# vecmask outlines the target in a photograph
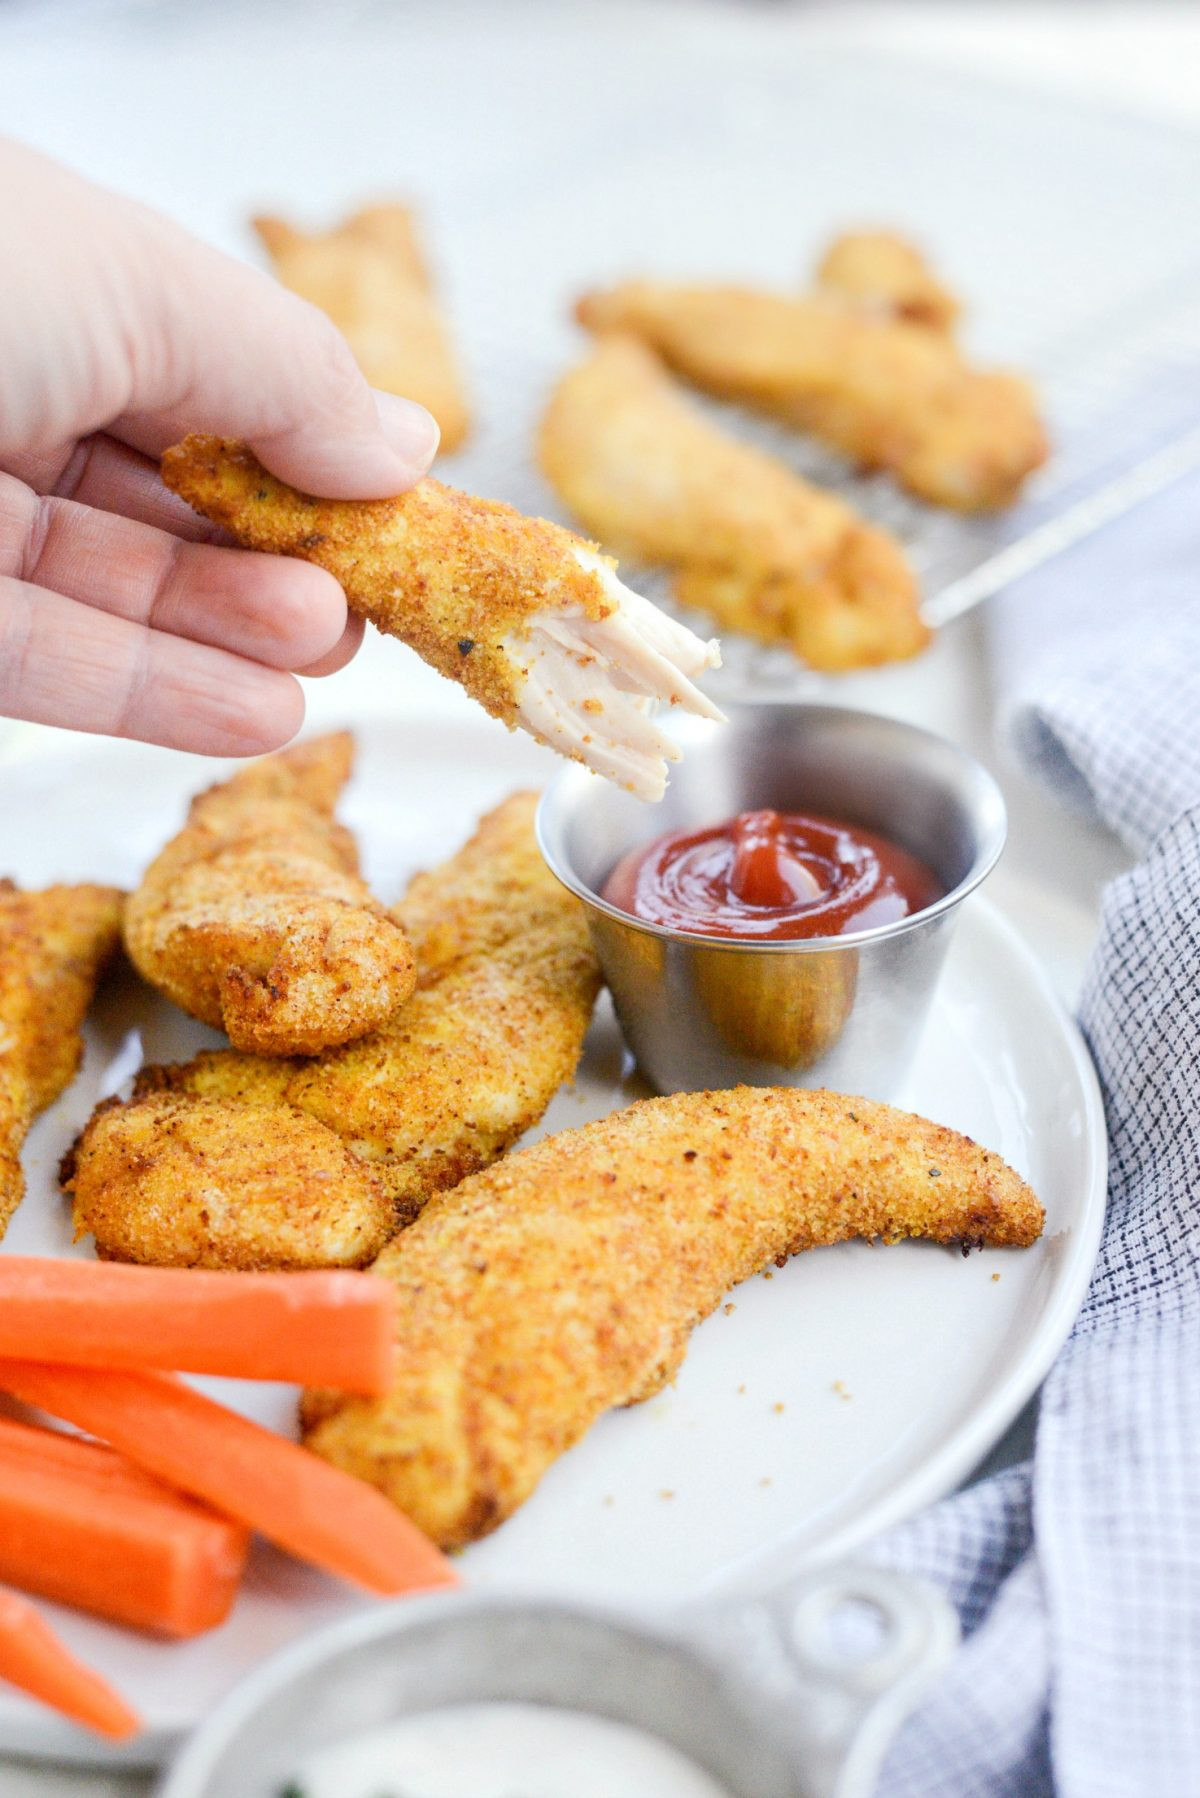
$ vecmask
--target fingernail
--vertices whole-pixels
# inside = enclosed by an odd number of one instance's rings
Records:
[[[375,389],[374,397],[382,432],[392,449],[420,474],[427,469],[435,456],[440,440],[440,429],[432,414],[424,407],[410,400]]]

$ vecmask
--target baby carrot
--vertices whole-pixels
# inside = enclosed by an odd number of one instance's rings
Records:
[[[194,1636],[224,1621],[234,1601],[248,1551],[247,1529],[165,1485],[100,1444],[0,1418],[0,1581],[130,1626],[180,1638]]]
[[[238,1273],[6,1256],[0,1258],[0,1355],[102,1367],[147,1367],[321,1386],[370,1395],[388,1390],[394,1351],[394,1293],[388,1281],[370,1274],[347,1271]]]
[[[255,1529],[297,1557],[383,1595],[457,1583],[456,1571],[420,1531],[374,1488],[196,1392],[168,1374],[154,1371],[82,1368],[3,1359],[0,1363],[0,1389],[104,1440],[141,1467]]]
[[[93,1730],[114,1740],[126,1740],[139,1732],[141,1721],[106,1681],[73,1656],[30,1602],[14,1593],[0,1590],[0,1678]]]

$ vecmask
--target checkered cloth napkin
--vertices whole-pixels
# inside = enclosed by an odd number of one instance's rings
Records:
[[[1117,832],[1144,859],[1109,889],[1079,1012],[1104,1091],[1111,1146],[1108,1222],[1099,1261],[1077,1325],[1045,1384],[1033,1459],[955,1496],[882,1540],[875,1555],[942,1585],[960,1611],[965,1641],[953,1666],[890,1751],[878,1798],[1196,1798],[1200,1791],[1200,478],[1192,476],[1010,591],[995,607],[992,639],[1003,732],[1025,764]]]

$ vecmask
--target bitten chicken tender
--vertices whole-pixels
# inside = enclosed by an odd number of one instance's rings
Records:
[[[204,1269],[279,1270],[366,1266],[394,1232],[393,1207],[373,1172],[331,1131],[287,1107],[251,1111],[235,1103],[151,1091],[133,1104],[108,1103],[95,1112],[61,1169],[64,1189],[74,1194],[78,1233],[85,1217],[102,1259]],[[247,1179],[247,1165],[253,1149],[253,1175]]]
[[[646,713],[646,703],[658,701],[709,717],[722,716],[689,679],[719,661],[719,652],[618,582],[611,566],[568,530],[426,479],[395,499],[365,502],[331,501],[304,496],[268,475],[245,445],[194,435],[163,455],[163,480],[199,512],[225,527],[245,548],[299,556],[325,567],[341,582],[350,608],[408,644],[442,675],[458,682],[488,712],[648,799],[662,797],[667,762],[680,759],[677,747]]]
[[[80,1032],[102,970],[118,946],[123,895],[115,889],[93,885],[55,886],[39,892],[21,892],[10,881],[0,881],[0,1235],[1,1239],[25,1191],[19,1151],[31,1124],[65,1089],[77,1071],[83,1053]]]
[[[1028,1246],[1040,1234],[1044,1213],[1031,1191],[999,1157],[950,1130],[878,1103],[823,1092],[743,1088],[654,1099],[537,1144],[432,1201],[373,1265],[395,1285],[399,1305],[397,1378],[387,1397],[363,1401],[324,1391],[307,1394],[302,1412],[306,1445],[330,1461],[379,1487],[443,1548],[458,1547],[494,1529],[529,1496],[548,1467],[609,1408],[646,1400],[675,1375],[692,1330],[736,1282],[801,1250],[858,1236],[888,1240],[919,1236],[946,1243]]]
[[[887,229],[844,233],[831,243],[817,269],[817,286],[887,315],[950,334],[963,308],[955,295],[939,281],[919,249],[904,237]]]
[[[174,1265],[186,1261],[203,1232],[205,1265],[295,1266],[298,1249],[285,1192],[289,1173],[304,1196],[326,1179],[330,1225],[314,1210],[304,1265],[319,1265],[331,1232],[342,1238],[345,1219],[375,1220],[371,1181],[387,1199],[388,1231],[415,1216],[430,1194],[489,1164],[539,1118],[557,1089],[576,1069],[600,981],[581,905],[559,885],[540,858],[532,828],[537,795],[518,793],[486,817],[469,843],[443,867],[415,877],[401,911],[417,954],[418,989],[400,1017],[383,1032],[308,1062],[262,1058],[229,1051],[204,1052],[188,1064],[143,1070],[130,1103],[104,1110],[89,1124],[66,1171],[75,1195],[76,1227],[95,1234],[101,1254]],[[156,1134],[165,1115],[172,1118],[178,1141],[168,1148]],[[160,1143],[158,1163],[140,1152],[148,1131]],[[285,1154],[273,1126],[290,1117]],[[206,1200],[214,1181],[225,1196],[216,1210]],[[173,1206],[165,1199],[168,1179],[177,1183]],[[276,1260],[269,1244],[278,1227]]]
[[[193,801],[186,825],[153,862],[126,907],[124,925],[126,951],[142,975],[182,1009],[227,1033],[235,1046],[253,1052],[310,1055],[378,1029],[409,998],[415,983],[414,959],[405,934],[358,878],[356,849],[348,832],[334,821],[333,808],[353,762],[353,738],[338,733],[255,762]]]
[[[886,468],[920,498],[965,511],[1004,506],[1015,499],[1025,478],[1047,457],[1046,437],[1028,384],[1012,374],[971,369],[948,336],[899,319],[873,316],[838,295],[793,297],[738,287],[680,286],[634,281],[585,297],[578,306],[579,321],[595,332],[620,331],[640,337],[691,383],[715,394],[748,404],[808,431],[869,467]]]
[[[251,221],[283,284],[327,313],[346,338],[365,376],[374,387],[423,403],[439,423],[442,451],[458,449],[468,433],[469,415],[460,372],[418,239],[411,209],[387,202],[362,209],[328,232],[306,233],[278,217],[260,216]]]
[[[774,458],[723,433],[678,389],[655,355],[635,338],[612,333],[599,340],[589,356],[558,383],[541,424],[540,461],[548,480],[586,528],[623,556],[669,567],[679,600],[707,611],[721,627],[787,646],[817,669],[836,671],[913,656],[931,635],[919,616],[917,586],[898,543],[862,520],[842,500],[811,485]]]

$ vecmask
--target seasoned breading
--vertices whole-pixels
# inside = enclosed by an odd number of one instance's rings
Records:
[[[837,671],[914,655],[931,635],[919,617],[917,586],[899,544],[858,517],[841,499],[802,480],[782,462],[724,433],[679,390],[651,350],[634,338],[614,333],[599,339],[589,356],[560,380],[542,420],[538,453],[547,478],[586,528],[623,555],[672,569],[678,598],[709,613],[717,624],[769,643],[782,642],[817,669]]]
[[[439,424],[443,452],[458,449],[469,431],[469,414],[460,371],[424,258],[420,252],[412,211],[402,204],[386,203],[363,208],[327,232],[306,233],[278,217],[260,216],[251,221],[282,283],[326,313],[343,333],[368,381],[375,387],[423,403]]]
[[[869,315],[863,308],[829,293],[797,298],[747,288],[690,286],[633,281],[585,297],[577,307],[580,321],[595,332],[622,331],[639,336],[694,385],[783,418],[869,466],[890,469],[914,494],[963,511],[1003,506],[1015,499],[1026,476],[1046,459],[1047,441],[1028,383],[1009,373],[978,371],[968,365],[950,337],[903,320]]]
[[[4,1233],[25,1191],[19,1152],[33,1119],[59,1096],[76,1073],[82,1054],[81,1028],[102,970],[119,943],[122,894],[115,889],[91,885],[57,886],[38,892],[21,892],[9,881],[0,881],[0,1238]]]
[[[174,1089],[248,1102],[284,1103],[325,1124],[374,1168],[396,1208],[398,1222],[414,1216],[431,1192],[450,1186],[504,1152],[541,1114],[556,1090],[575,1070],[600,981],[582,909],[547,870],[532,835],[536,794],[518,794],[484,819],[470,842],[443,868],[418,875],[398,913],[412,936],[419,968],[417,993],[393,1024],[375,1036],[307,1063],[282,1065],[220,1051],[204,1053],[181,1069],[162,1070]]]
[[[555,1091],[574,1071],[594,997],[589,954],[572,955],[574,981],[558,947],[543,957],[517,943],[506,945],[490,957],[451,969],[433,985],[420,989],[397,1022],[382,1033],[308,1063],[293,1064],[281,1080],[279,1068],[218,1051],[202,1053],[182,1070],[167,1070],[171,1089],[255,1105],[264,1094],[319,1121],[373,1168],[394,1207],[398,1225],[415,1216],[430,1193],[448,1187],[503,1153],[541,1114]],[[564,992],[556,988],[560,969],[568,974]]]
[[[63,1187],[74,1194],[76,1221],[85,1218],[103,1259],[208,1269],[275,1270],[365,1266],[394,1233],[393,1207],[372,1171],[332,1132],[288,1108],[251,1111],[229,1102],[150,1092],[132,1104],[110,1103],[97,1109],[62,1168]],[[252,1153],[253,1179],[246,1179]]]
[[[293,1230],[284,1262],[268,1263],[285,1161],[306,1192],[330,1169],[330,1205],[349,1217],[374,1214],[361,1180],[369,1176],[388,1201],[389,1229],[415,1216],[428,1196],[490,1163],[534,1123],[577,1064],[600,981],[582,909],[545,868],[532,833],[536,794],[517,794],[484,819],[471,841],[443,867],[415,878],[401,912],[418,954],[418,990],[397,1020],[375,1036],[307,1062],[262,1058],[225,1051],[203,1053],[189,1064],[144,1070],[130,1105],[110,1109],[83,1133],[72,1169],[77,1229],[95,1233],[100,1250],[136,1260],[177,1262],[193,1252],[197,1218],[214,1175],[206,1149],[208,1119],[187,1126],[188,1156],[179,1151],[157,1170],[135,1151],[153,1112],[138,1109],[166,1097],[178,1106],[174,1119],[199,1102],[218,1106],[213,1141],[223,1191],[241,1195],[238,1214],[204,1218],[206,1265],[242,1265],[243,1243],[254,1240],[254,1265],[297,1265]],[[325,1238],[315,1215],[308,1264],[319,1264]],[[167,1179],[178,1181],[176,1230],[163,1198]],[[295,1118],[283,1159],[277,1149],[274,1124]],[[108,1173],[120,1168],[119,1190]]]
[[[458,1547],[494,1529],[531,1493],[548,1467],[609,1408],[647,1399],[678,1371],[691,1331],[735,1282],[800,1250],[861,1236],[891,1241],[915,1235],[946,1243],[1028,1246],[1041,1233],[1043,1211],[1029,1188],[994,1154],[947,1129],[876,1103],[819,1091],[745,1089],[653,1099],[525,1150],[434,1200],[373,1264],[396,1288],[399,1309],[397,1377],[387,1397],[365,1401],[327,1392],[309,1393],[302,1408],[308,1447],[382,1490],[443,1548]]]
[[[962,309],[958,298],[940,282],[918,248],[905,237],[886,229],[844,233],[831,243],[817,268],[817,286],[878,311],[944,333],[951,332]]]
[[[365,502],[331,501],[304,496],[268,475],[245,445],[194,435],[163,455],[163,480],[199,512],[222,525],[245,547],[301,557],[325,567],[341,582],[351,609],[406,643],[444,676],[458,682],[488,712],[649,799],[662,796],[667,762],[678,759],[678,749],[646,713],[647,698],[713,718],[721,716],[690,679],[719,659],[715,645],[706,644],[618,582],[610,565],[574,534],[498,503],[477,499],[428,478],[394,499]]]
[[[409,998],[416,979],[407,937],[358,877],[354,842],[333,817],[333,808],[352,767],[353,741],[347,733],[321,738],[251,764],[193,801],[184,827],[152,863],[124,911],[126,951],[142,975],[182,1009],[227,1033],[237,1048],[260,1053],[309,1054],[356,1039],[380,1027]]]

